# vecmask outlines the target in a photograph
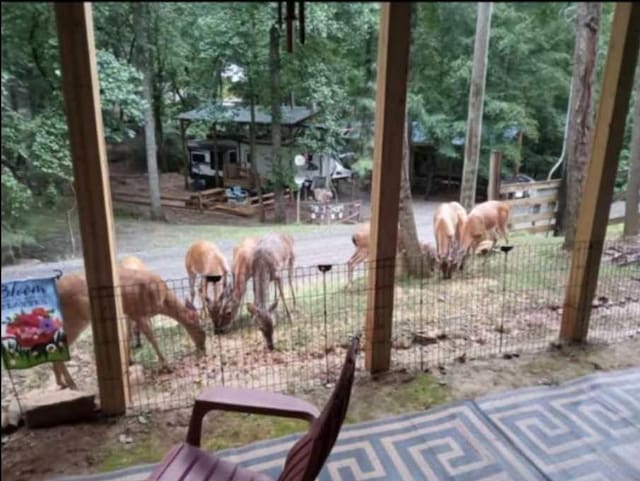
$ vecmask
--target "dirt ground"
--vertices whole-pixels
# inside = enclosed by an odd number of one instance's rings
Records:
[[[405,412],[422,410],[451,400],[464,399],[526,386],[551,385],[594,372],[640,366],[640,337],[616,344],[565,348],[505,359],[498,358],[460,362],[416,375],[398,371],[374,379],[364,376],[356,381],[346,422],[360,422]],[[190,411],[183,409],[117,419],[102,419],[73,425],[37,430],[22,429],[2,438],[2,480],[50,480],[56,476],[95,473],[141,463],[156,462],[172,444],[185,437]],[[304,424],[292,421],[276,421],[269,418],[241,415],[211,414],[205,423],[204,446],[210,449],[221,449],[304,430]],[[330,390],[323,387],[300,395],[321,406]],[[55,446],[56,456],[50,456]]]

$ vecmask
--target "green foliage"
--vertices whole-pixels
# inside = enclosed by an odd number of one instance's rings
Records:
[[[97,51],[97,62],[101,92],[101,101],[106,139],[110,141],[118,142],[135,136],[135,128],[142,124],[143,120],[142,103],[142,75],[136,69],[115,57],[111,52],[101,50]]]
[[[480,172],[486,171],[490,150],[497,149],[504,151],[504,165],[513,166],[522,162],[522,170],[530,174],[544,174],[557,159],[561,151],[564,122],[569,91],[573,42],[573,24],[567,13],[570,7],[557,4],[509,3],[495,3],[492,19],[483,123],[483,135]],[[409,110],[412,117],[423,124],[441,156],[461,155],[452,149],[451,139],[465,134],[477,4],[451,3],[431,4],[419,4],[412,46]],[[523,152],[517,146],[517,134],[510,139],[504,138],[504,131],[513,127],[524,132]]]

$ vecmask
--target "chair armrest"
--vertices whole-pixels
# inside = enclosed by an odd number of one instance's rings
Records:
[[[305,420],[312,423],[320,414],[319,410],[311,404],[295,397],[281,394],[258,390],[227,387],[214,387],[205,390],[198,395],[194,406],[187,436],[187,443],[198,447],[200,443],[203,417],[210,411],[216,409],[218,410],[276,416]]]

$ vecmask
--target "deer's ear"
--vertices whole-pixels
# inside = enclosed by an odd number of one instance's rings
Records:
[[[247,303],[246,306],[247,310],[252,316],[255,315],[256,311],[255,305],[252,303]]]

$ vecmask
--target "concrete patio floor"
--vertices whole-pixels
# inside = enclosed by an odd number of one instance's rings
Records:
[[[586,376],[559,385],[527,388],[454,403],[426,411],[344,427],[327,463],[318,479],[322,481],[389,480],[454,480],[458,481],[495,480],[547,480],[558,481],[581,480],[640,480],[640,367]],[[299,435],[291,436],[252,444],[244,447],[218,452],[220,456],[277,479],[288,451]],[[154,465],[144,465],[89,477],[63,478],[67,480],[106,481],[144,481]]]

